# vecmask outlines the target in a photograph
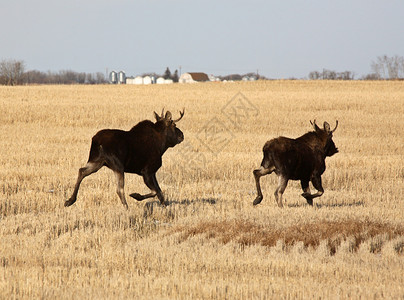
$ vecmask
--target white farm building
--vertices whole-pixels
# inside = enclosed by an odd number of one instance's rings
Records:
[[[137,85],[150,84],[154,83],[153,80],[155,78],[148,76],[143,77],[141,76],[136,76],[135,78],[131,78],[130,81],[127,77],[127,84],[133,84]]]
[[[173,80],[171,79],[164,79],[163,77],[159,77],[158,79],[157,77],[156,84],[172,84],[173,82]]]
[[[134,82],[132,83],[137,84],[143,84],[143,77],[139,76],[137,76],[134,78]]]
[[[148,84],[152,84],[153,82],[152,78],[150,76],[146,76],[144,77],[143,78],[143,84],[148,85]]]

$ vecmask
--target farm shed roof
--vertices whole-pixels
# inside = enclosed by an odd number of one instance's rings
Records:
[[[193,80],[198,81],[209,81],[209,78],[207,74],[200,72],[191,72],[187,73],[190,74]]]

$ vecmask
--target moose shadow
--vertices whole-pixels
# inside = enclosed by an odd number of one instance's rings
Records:
[[[313,203],[313,207],[320,209],[321,208],[333,208],[352,207],[365,207],[365,203],[362,201],[353,201],[355,202],[345,203]],[[297,208],[306,206],[310,206],[306,203],[300,202],[298,203],[288,204],[284,205],[291,208]]]
[[[166,205],[162,205],[158,200],[154,201],[147,202],[144,206],[144,208],[143,217],[146,218],[150,217],[153,213],[155,207],[167,208],[168,209],[173,205],[186,205],[186,206],[200,203],[201,204],[215,205],[217,203],[218,199],[211,197],[207,198],[188,199],[178,200],[166,200]],[[171,212],[166,212],[169,213]]]
[[[213,205],[217,203],[218,199],[216,199],[212,197],[208,198],[192,199],[185,199],[178,201],[179,200],[174,200],[168,201],[168,205],[173,204],[187,205],[199,203],[205,204],[209,204]]]

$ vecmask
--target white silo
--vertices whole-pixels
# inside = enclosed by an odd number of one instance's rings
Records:
[[[121,84],[125,84],[126,82],[126,75],[124,71],[120,71],[118,74],[118,83]]]
[[[119,83],[118,82],[118,79],[117,72],[113,71],[111,71],[109,75],[109,77],[110,83],[115,84]]]

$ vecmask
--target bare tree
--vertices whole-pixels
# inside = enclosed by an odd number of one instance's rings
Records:
[[[340,80],[353,80],[354,78],[354,72],[349,71],[345,71],[343,72],[338,72],[337,75],[337,79]]]
[[[380,78],[378,74],[374,73],[370,73],[370,74],[365,75],[361,78],[364,80],[380,80]]]
[[[335,71],[331,70],[323,69],[323,79],[330,80],[335,80],[337,77],[337,75]]]
[[[385,73],[386,75],[385,67],[384,69],[383,57],[379,56],[380,57],[377,57],[376,61],[372,61],[371,66],[371,68],[374,74],[376,74],[377,78],[380,79],[384,79],[386,78]]]
[[[105,84],[107,81],[104,74],[101,72],[97,72],[95,75],[96,79],[96,83],[99,84]]]
[[[404,78],[404,57],[396,55],[392,57],[388,57],[387,55],[377,57],[376,61],[372,61],[371,68],[374,74],[376,74],[379,79],[395,79]]]
[[[46,83],[47,75],[46,73],[35,70],[31,70],[24,73],[24,83],[27,84],[44,84]]]
[[[321,79],[321,75],[320,72],[316,71],[313,71],[309,73],[309,79],[312,80],[317,80]]]
[[[0,84],[7,85],[18,85],[23,83],[23,78],[25,67],[25,65],[23,61],[8,59],[10,60],[2,60],[0,63]]]
[[[395,79],[402,78],[403,73],[402,67],[404,62],[404,58],[396,55],[394,57],[388,58],[387,63],[387,69],[389,74],[389,78],[391,79]]]
[[[76,83],[83,84],[86,82],[86,78],[87,74],[83,72],[79,73],[76,73]]]
[[[355,74],[355,73],[351,71],[337,72],[332,70],[324,69],[323,70],[322,72],[317,71],[313,71],[309,73],[308,78],[311,80],[354,80]]]

